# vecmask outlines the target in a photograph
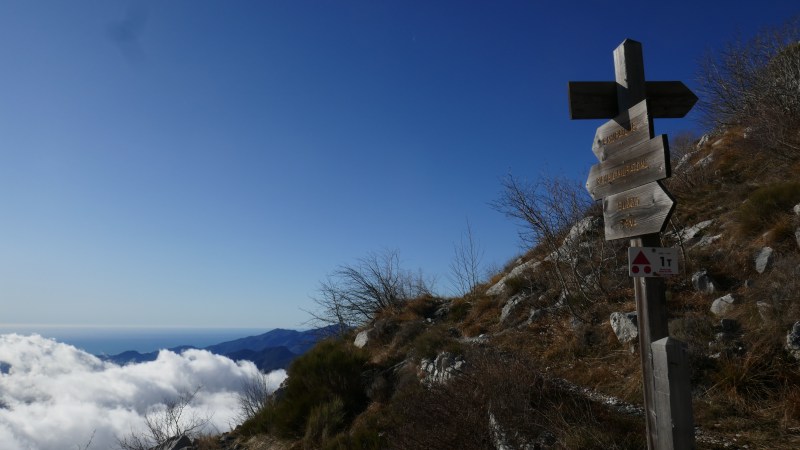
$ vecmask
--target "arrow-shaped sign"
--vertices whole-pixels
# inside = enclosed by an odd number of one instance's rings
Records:
[[[606,197],[603,201],[603,208],[605,227],[605,239],[610,240],[626,238],[648,234],[661,232],[674,209],[674,200],[663,188],[659,182],[655,181],[623,192]]]
[[[617,83],[613,81],[609,82],[572,82],[568,83],[570,119],[604,119],[616,116],[619,112],[617,101]],[[650,101],[650,113],[652,118],[680,118],[685,116],[698,100],[697,96],[680,81],[646,81],[645,86],[646,96]]]
[[[629,148],[617,149],[613,155],[602,162],[593,166],[590,171],[586,184],[587,189],[594,200],[599,200],[604,197],[637,187],[653,181],[664,179],[670,176],[669,151],[666,135],[661,135]]]
[[[643,100],[598,128],[591,149],[600,161],[604,161],[615,153],[617,149],[633,146],[646,141],[653,136],[653,128],[652,121],[649,117],[647,100]]]

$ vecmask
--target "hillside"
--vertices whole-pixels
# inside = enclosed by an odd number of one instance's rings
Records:
[[[223,448],[237,442],[238,448],[411,449],[419,448],[498,449],[569,448],[635,449],[646,448],[642,403],[642,388],[635,322],[626,324],[635,308],[624,241],[604,241],[600,207],[589,203],[584,188],[559,180],[544,180],[531,187],[511,179],[505,184],[506,196],[497,203],[500,210],[514,217],[522,201],[544,220],[521,224],[534,246],[489,280],[476,285],[463,297],[445,298],[423,294],[382,303],[356,332],[320,343],[291,365],[287,381],[266,406],[221,441],[215,437],[202,441],[206,448]],[[700,138],[672,138],[672,178],[664,182],[679,204],[662,237],[662,246],[680,248],[683,273],[667,280],[670,335],[687,343],[691,366],[692,398],[698,448],[800,448],[800,151],[800,71],[800,45],[790,44],[768,57],[753,75],[751,90],[733,99],[733,109],[718,111],[712,94],[705,100],[716,129]],[[782,67],[786,60],[795,64],[787,73]],[[754,94],[764,92],[758,103],[750,103]]]

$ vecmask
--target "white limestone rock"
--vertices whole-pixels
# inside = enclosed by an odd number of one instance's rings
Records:
[[[755,259],[755,265],[756,271],[760,274],[764,272],[772,264],[773,258],[773,249],[770,247],[763,247],[759,252]]]
[[[369,330],[364,330],[360,332],[357,334],[353,344],[358,348],[362,348],[368,343],[369,339],[369,335],[372,330],[373,329],[367,329]]]
[[[638,336],[637,312],[630,312],[626,313],[618,312],[613,312],[610,317],[610,324],[618,340],[622,343],[628,343],[634,341]]]
[[[738,304],[738,299],[734,298],[731,293],[726,295],[715,300],[712,304],[710,309],[712,313],[718,316],[722,316],[728,313],[733,309],[733,305]]]

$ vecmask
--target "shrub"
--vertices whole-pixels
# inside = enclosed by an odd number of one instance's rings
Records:
[[[779,224],[782,216],[788,216],[792,207],[800,201],[800,182],[785,182],[765,186],[755,190],[739,208],[737,212],[737,218],[741,233],[746,236],[753,236],[771,229],[775,224]]]
[[[319,448],[321,444],[337,433],[343,427],[345,415],[344,410],[344,403],[341,398],[337,396],[332,401],[315,406],[311,411],[307,421],[305,435],[303,441],[306,448]]]
[[[309,418],[316,408],[331,402],[331,399],[340,398],[342,402],[341,410],[344,424],[348,423],[367,406],[368,400],[364,387],[362,376],[366,369],[367,359],[366,353],[341,340],[331,339],[320,343],[293,362],[288,371],[288,378],[277,399],[271,403],[252,419],[242,424],[242,434],[249,435],[260,433],[273,433],[281,437],[300,438],[306,434]],[[317,427],[325,417],[332,421],[333,405],[329,405],[327,410],[317,410]]]

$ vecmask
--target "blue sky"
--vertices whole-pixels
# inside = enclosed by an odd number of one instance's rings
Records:
[[[0,1],[0,323],[101,326],[302,327],[319,281],[337,266],[382,249],[398,249],[403,267],[437,277],[440,292],[448,293],[448,264],[467,219],[485,252],[485,265],[502,265],[521,252],[516,225],[488,206],[500,193],[500,179],[508,173],[528,180],[552,173],[583,181],[594,160],[590,142],[601,121],[569,121],[566,91],[567,80],[613,80],[612,50],[627,37],[643,42],[646,77],[651,80],[681,80],[694,88],[698,59],[739,35],[748,37],[764,27],[775,27],[800,11],[796,1],[652,2],[394,1],[139,1]],[[700,131],[695,111],[684,119],[656,121],[656,133]]]

